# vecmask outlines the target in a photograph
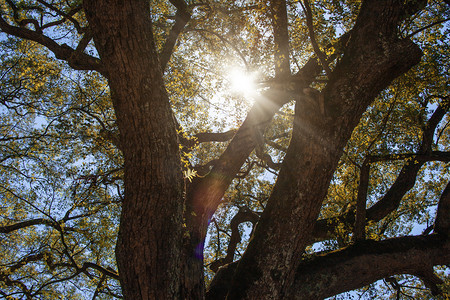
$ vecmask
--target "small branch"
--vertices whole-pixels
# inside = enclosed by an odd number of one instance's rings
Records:
[[[370,165],[366,159],[363,164],[360,171],[359,187],[358,192],[357,199],[355,220],[354,231],[354,237],[355,241],[365,240],[366,211],[366,204],[369,181]]]
[[[76,52],[80,52],[83,53],[85,49],[91,40],[93,36],[92,37],[92,32],[87,28],[85,33],[84,34],[82,38],[78,44],[75,50]]]
[[[256,156],[270,168],[275,170],[279,170],[282,164],[283,163],[275,163],[270,155],[261,151],[256,151]]]
[[[428,154],[406,153],[394,154],[390,154],[377,156],[373,156],[369,155],[367,158],[370,163],[379,162],[393,161],[406,160],[418,160],[427,162],[432,161],[450,162],[450,152],[438,151],[432,151]]]
[[[195,32],[206,33],[213,35],[219,39],[222,42],[232,47],[232,48],[239,56],[242,60],[247,70],[249,69],[249,65],[245,57],[239,49],[233,44],[225,38],[219,34],[213,31],[208,30],[204,29],[196,28],[189,28],[191,29],[187,29],[187,31],[191,31]]]
[[[269,139],[265,139],[265,143],[271,147],[280,151],[286,152],[287,151],[287,147],[284,147],[273,141]]]
[[[95,269],[96,270],[107,276],[108,276],[117,280],[119,279],[119,276],[117,272],[108,268],[108,269],[94,263],[89,262],[85,262],[80,270],[85,271],[89,268]]]
[[[23,19],[18,22],[18,23],[20,27],[24,27],[29,24],[33,24],[34,28],[35,28],[35,32],[42,33],[42,29],[39,25],[38,21],[34,19]]]
[[[62,21],[64,22],[67,19],[71,21],[76,29],[78,33],[84,32],[80,25],[78,21],[73,18],[73,15],[80,11],[82,7],[79,5],[69,11],[69,13],[66,13],[60,10],[51,4],[48,3],[42,0],[37,0],[37,1],[45,6],[55,12],[62,17],[63,17]]]
[[[428,25],[415,31],[410,34],[406,36],[406,38],[410,38],[415,35],[427,29],[439,24],[444,23],[448,21],[450,21],[450,18],[446,18],[448,19],[439,20]]]
[[[10,225],[0,226],[0,233],[4,234],[8,234],[14,231],[26,228],[31,226],[38,225],[48,225],[52,227],[55,227],[54,223],[51,221],[41,218],[37,218],[39,219],[34,219],[21,222]]]
[[[331,73],[331,71],[328,65],[326,56],[320,49],[315,37],[314,29],[313,24],[313,20],[312,13],[310,5],[309,0],[304,0],[302,6],[304,10],[306,16],[307,24],[308,29],[310,38],[314,51],[327,75],[329,77]]]
[[[98,283],[94,293],[92,297],[92,300],[95,300],[98,296],[104,282],[106,278],[106,276],[107,275],[103,274],[100,279]]]
[[[228,246],[227,253],[226,257],[221,259],[217,260],[210,265],[210,269],[215,272],[222,266],[232,262],[234,257],[235,252],[238,244],[241,240],[241,237],[238,226],[242,223],[250,221],[254,227],[260,216],[249,209],[245,207],[241,207],[236,215],[232,219],[230,223],[230,227],[232,231],[230,241]]]
[[[8,267],[8,271],[10,274],[14,272],[20,268],[31,262],[33,262],[41,260],[45,257],[46,254],[43,252],[42,253],[34,254],[29,255],[25,257],[13,265]]]

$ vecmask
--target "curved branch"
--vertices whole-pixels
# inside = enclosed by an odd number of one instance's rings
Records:
[[[119,280],[119,277],[118,272],[115,271],[111,269],[107,269],[101,266],[94,263],[89,262],[85,262],[81,268],[82,271],[86,271],[89,268],[95,269],[96,270],[107,276],[108,276],[117,280]]]
[[[378,242],[369,240],[360,242],[345,249],[316,257],[299,265],[295,276],[295,280],[289,291],[289,299],[322,299],[337,294],[359,288],[386,277],[398,274],[419,274],[429,271],[432,266],[450,263],[450,241],[442,235],[433,234],[428,236],[412,236],[390,239]],[[320,281],[321,288],[315,288]]]
[[[384,196],[374,205],[366,210],[366,221],[373,221],[378,222],[392,212],[397,209],[404,195],[414,186],[417,175],[422,165],[427,162],[434,161],[450,162],[450,152],[434,151],[430,154],[419,155],[415,154],[408,154],[390,155],[378,157],[374,156],[370,157],[370,162],[381,161],[396,160],[408,158],[414,158],[418,163],[411,163],[404,166],[394,183]],[[325,219],[318,220],[314,226],[313,241],[319,241],[332,238],[332,234],[340,224],[353,224],[355,221],[355,215],[351,212],[347,211],[341,215]]]
[[[36,225],[47,225],[55,228],[56,227],[53,221],[51,221],[41,218],[37,218],[39,219],[34,219],[21,222],[10,225],[0,226],[0,233],[7,234],[11,233],[11,232],[25,228]]]
[[[247,222],[251,222],[254,227],[259,218],[259,215],[249,209],[245,207],[241,207],[236,215],[232,219],[230,223],[230,227],[232,232],[230,240],[228,246],[226,257],[219,259],[210,264],[210,269],[215,272],[222,266],[231,263],[233,260],[236,248],[238,244],[241,240],[241,237],[238,226],[242,223]]]
[[[81,5],[78,5],[72,9],[67,13],[64,12],[60,10],[51,4],[48,3],[42,0],[36,0],[40,3],[51,10],[55,12],[62,17],[64,18],[59,21],[55,22],[56,23],[61,23],[65,22],[66,19],[71,21],[76,29],[78,33],[84,32],[80,25],[78,21],[73,18],[73,14],[74,15],[82,9]],[[46,27],[50,27],[48,26],[43,26],[43,28]]]
[[[398,274],[409,274],[419,276],[427,286],[431,286],[429,281],[438,282],[434,274],[430,274],[430,268],[436,265],[450,264],[450,241],[442,235],[433,234],[426,236],[410,236],[378,241],[369,240],[361,241],[344,249],[316,256],[301,262],[295,272],[295,278],[293,283],[288,289],[287,299],[323,299],[327,297],[362,287],[383,278]],[[220,300],[226,298],[235,271],[240,261],[236,261],[221,268],[213,279],[206,294],[206,300]]]
[[[93,57],[82,52],[76,51],[67,45],[65,44],[60,45],[50,38],[38,32],[30,30],[26,28],[22,28],[10,25],[0,16],[0,29],[4,32],[11,35],[36,42],[44,46],[54,53],[55,57],[67,61],[70,67],[76,70],[95,70],[107,77],[106,71],[103,67],[100,59]]]
[[[171,29],[160,54],[160,58],[161,68],[164,71],[169,61],[173,51],[176,41],[178,37],[185,27],[191,18],[191,14],[188,12],[188,8],[186,4],[183,0],[171,0],[170,2],[177,8],[177,12],[175,16],[175,23]]]
[[[328,65],[326,56],[320,49],[315,37],[314,29],[313,24],[313,20],[311,8],[309,1],[310,0],[304,0],[304,5],[302,5],[306,16],[307,25],[309,33],[310,40],[316,55],[319,59],[321,64],[327,75],[328,77],[331,73],[331,71]]]
[[[427,162],[432,161],[450,161],[450,152],[431,151],[434,133],[438,125],[448,110],[448,106],[443,102],[435,111],[428,121],[424,131],[422,141],[417,154],[394,154],[379,156],[368,156],[367,158],[369,163],[383,161],[405,159],[412,159],[409,163],[404,165],[395,181],[383,197],[366,211],[366,215],[367,221],[373,221],[378,222],[390,213],[398,208],[403,197],[415,184],[417,175],[422,166]],[[329,234],[335,230],[336,226],[343,223],[348,224],[353,224],[355,220],[355,216],[351,213],[347,212],[342,215],[317,221],[314,227],[313,240],[322,240],[328,238]]]

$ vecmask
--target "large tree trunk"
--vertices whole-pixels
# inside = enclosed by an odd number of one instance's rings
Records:
[[[124,296],[129,299],[202,298],[203,286],[201,276],[203,242],[207,221],[215,209],[203,211],[195,200],[187,202],[187,210],[196,212],[200,222],[188,217],[185,221],[189,228],[197,229],[185,235],[188,241],[183,244],[183,180],[181,176],[175,127],[167,95],[165,91],[151,29],[150,10],[147,1],[134,1],[118,4],[114,1],[85,1],[84,5],[98,51],[107,71],[121,136],[121,146],[125,160],[125,197],[116,254]],[[420,51],[410,41],[397,39],[396,28],[405,9],[398,0],[382,4],[378,2],[363,5],[344,57],[334,70],[324,91],[326,114],[315,106],[301,98],[297,100],[293,138],[276,185],[253,238],[237,269],[229,295],[233,299],[279,298],[285,296],[293,283],[302,252],[308,241],[329,183],[344,146],[361,115],[377,94],[390,83],[392,79],[408,70],[420,57]],[[222,182],[226,186],[215,189],[215,184],[207,186],[203,195],[219,190],[221,194],[230,182]],[[201,189],[195,184],[187,195],[194,200]],[[373,23],[384,24],[381,28]]]
[[[116,252],[116,256],[123,294],[126,299],[184,299],[183,277],[181,271],[183,247],[182,243],[184,188],[174,121],[169,102],[164,86],[158,57],[153,40],[149,1],[86,1],[84,6],[99,54],[106,68],[120,134],[121,147],[124,157],[124,170],[125,198],[123,202],[120,229]]]
[[[397,35],[397,26],[406,13],[417,8],[403,5],[402,1],[364,1],[361,10],[342,59],[329,77],[327,85],[322,92],[325,111],[320,108],[319,98],[315,104],[301,96],[296,102],[293,136],[276,183],[250,243],[238,265],[228,297],[232,299],[281,299],[285,297],[293,283],[304,250],[309,242],[332,176],[336,168],[344,147],[363,113],[380,91],[388,86],[394,78],[404,73],[421,60],[421,50],[408,39],[399,39]]]
[[[169,0],[177,9],[175,23],[163,48],[159,61],[152,32],[150,0],[83,0],[83,5],[89,24],[89,32],[79,43],[85,47],[92,33],[100,59],[56,42],[44,35],[37,21],[32,31],[26,25],[29,20],[16,21],[16,26],[10,25],[0,13],[0,28],[6,33],[42,44],[53,52],[57,58],[66,60],[72,68],[82,70],[97,70],[108,79],[120,134],[120,148],[123,152],[125,196],[123,201],[116,255],[123,296],[127,299],[204,299],[203,262],[203,248],[209,222],[225,192],[251,152],[275,113],[295,95],[296,104],[292,138],[276,183],[246,251],[239,262],[233,262],[219,269],[207,293],[207,299],[319,299],[360,287],[387,276],[406,273],[416,275],[436,293],[441,282],[433,273],[433,266],[447,263],[450,258],[449,226],[450,182],[440,198],[433,235],[395,238],[376,242],[359,240],[352,246],[308,260],[301,260],[304,249],[314,236],[324,236],[329,226],[336,225],[342,216],[323,222],[316,222],[320,209],[342,152],[361,116],[377,95],[397,77],[403,74],[419,61],[422,53],[418,47],[407,38],[401,38],[398,32],[399,24],[425,6],[427,0],[373,0],[363,1],[355,26],[341,40],[343,55],[331,71],[318,46],[312,41],[319,61],[314,57],[292,77],[289,68],[289,38],[286,0],[271,0],[270,4],[275,50],[275,83],[255,105],[227,148],[208,173],[185,185],[182,175],[175,123],[163,80],[161,67],[168,63],[178,36],[190,19],[190,8],[184,0]],[[365,219],[378,221],[397,208],[403,196],[413,185],[417,174],[427,158],[416,157],[418,161],[403,168],[396,181],[384,197],[364,213],[358,229],[363,231]],[[444,97],[427,124],[419,154],[432,155],[431,146],[435,130],[448,110],[450,99]],[[324,68],[328,77],[320,96],[312,99],[305,90],[315,79]],[[48,220],[40,218],[0,228],[0,232],[7,233],[32,225],[47,224]],[[80,267],[74,263],[77,275],[91,267],[116,279],[118,274],[87,262]],[[309,9],[308,28],[313,41],[312,15]],[[12,1],[7,1],[16,19],[18,9]],[[354,216],[345,215],[346,222],[354,224]],[[43,254],[28,256],[30,260],[47,256]],[[234,249],[225,259],[231,262]],[[12,268],[20,268],[25,259]],[[303,1],[306,12],[310,3]],[[292,84],[296,79],[297,85],[293,91]],[[231,238],[235,248],[238,240]]]

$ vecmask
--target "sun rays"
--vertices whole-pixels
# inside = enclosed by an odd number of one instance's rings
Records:
[[[230,83],[230,90],[234,93],[238,94],[245,97],[245,98],[249,97],[253,97],[256,93],[256,89],[257,87],[255,82],[256,74],[237,68],[231,68],[227,75],[227,77]]]

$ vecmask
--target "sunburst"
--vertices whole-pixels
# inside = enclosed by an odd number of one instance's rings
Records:
[[[246,71],[238,68],[232,68],[228,73],[228,77],[230,84],[230,88],[232,92],[239,94],[245,97],[249,97],[253,96],[256,92],[255,74]]]

